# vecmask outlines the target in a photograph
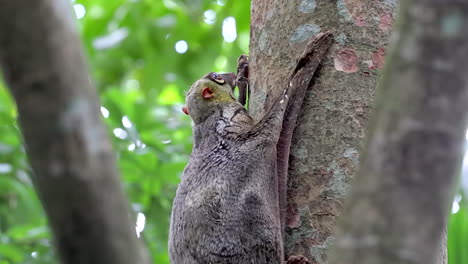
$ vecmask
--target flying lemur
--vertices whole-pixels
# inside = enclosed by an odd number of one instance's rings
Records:
[[[315,72],[333,41],[331,33],[321,33],[310,42],[298,61],[295,69],[291,75],[284,90],[261,120],[255,121],[243,106],[245,104],[247,61],[245,56],[240,57],[237,77],[234,73],[217,74],[213,72],[204,76],[193,84],[186,96],[186,106],[182,109],[194,120],[193,139],[194,144],[190,160],[185,169],[173,203],[169,239],[169,251],[171,264],[283,264],[283,243],[286,202],[286,190],[288,159],[292,134],[303,99]],[[306,258],[293,256],[288,259],[287,263],[308,263]],[[233,89],[236,83],[241,86],[240,96],[242,104],[234,97]]]

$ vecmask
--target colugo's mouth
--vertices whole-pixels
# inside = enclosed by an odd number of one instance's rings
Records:
[[[185,105],[183,108],[182,106],[182,111],[187,115],[189,115],[188,109]]]

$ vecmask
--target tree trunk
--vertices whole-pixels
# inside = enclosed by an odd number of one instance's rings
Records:
[[[435,263],[440,264],[446,264],[448,263],[447,244],[447,225],[448,221],[446,221],[445,224],[443,231],[442,236],[440,240],[439,246],[439,250],[438,257]]]
[[[286,255],[299,254],[305,255],[314,263],[324,263],[327,259],[325,253],[333,239],[336,219],[342,209],[343,197],[348,191],[351,178],[355,173],[358,163],[358,151],[366,130],[378,74],[383,65],[383,59],[395,11],[396,2],[392,1],[360,1],[340,0],[336,1],[292,0],[252,0],[250,58],[252,95],[249,112],[258,119],[272,101],[284,87],[298,57],[309,39],[319,32],[332,31],[335,36],[336,43],[332,48],[320,72],[320,76],[306,97],[295,133],[290,159],[287,233],[285,247]]]
[[[352,192],[341,222],[336,251],[331,254],[331,264],[346,263],[372,264],[401,263],[441,263],[446,261],[446,252],[439,247],[445,243],[445,228],[446,220],[453,197],[453,192],[464,150],[464,140],[468,114],[468,64],[468,2],[455,0],[402,0],[399,18],[395,32],[395,37],[378,90],[375,112],[370,128],[367,146],[363,152],[360,166]]]
[[[100,118],[99,105],[95,90],[90,80],[69,4],[68,0],[48,0],[20,1],[0,0],[0,65],[11,92],[17,104],[20,124],[24,138],[26,149],[33,171],[33,180],[47,214],[54,235],[56,247],[63,263],[72,264],[112,263],[116,264],[149,263],[146,254],[137,238],[117,171],[114,157],[106,130]]]

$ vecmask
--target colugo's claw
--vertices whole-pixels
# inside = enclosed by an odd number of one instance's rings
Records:
[[[244,65],[247,64],[248,64],[248,62],[249,56],[245,54],[242,54],[238,59],[238,71],[241,67],[242,69]]]

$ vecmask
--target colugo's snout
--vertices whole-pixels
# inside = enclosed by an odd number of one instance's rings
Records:
[[[224,85],[226,84],[232,88],[233,88],[236,86],[236,82],[237,76],[235,73],[220,73],[212,72],[203,77],[205,78],[203,79],[208,79],[213,81],[220,85]]]
[[[233,73],[223,73],[225,74],[220,74],[229,86],[232,88],[236,86],[236,83],[237,75]]]

